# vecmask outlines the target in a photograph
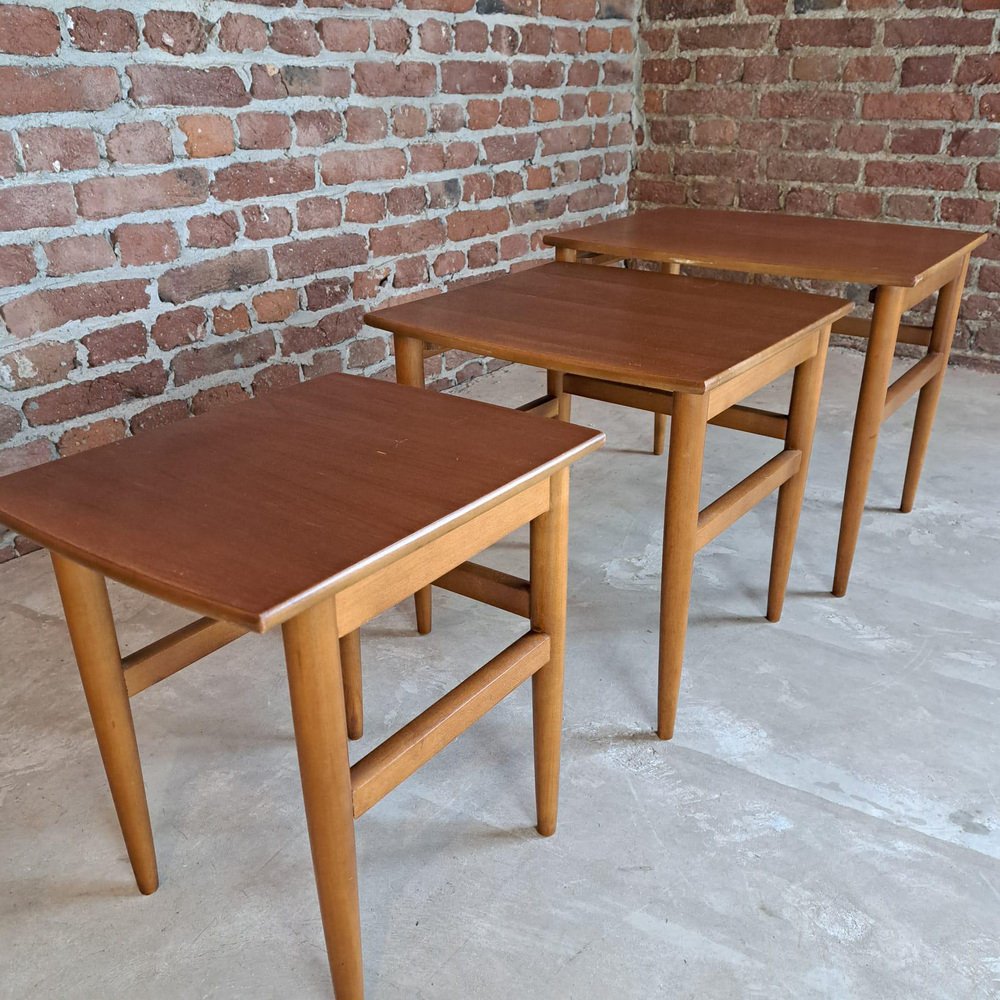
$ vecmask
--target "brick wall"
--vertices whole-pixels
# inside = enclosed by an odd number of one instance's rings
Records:
[[[539,237],[552,227],[593,219],[623,208],[632,156],[636,13],[629,0],[238,0],[24,5],[3,0],[0,17],[0,474],[113,440],[319,373],[343,370],[383,376],[392,368],[386,337],[361,325],[362,312],[392,297],[437,287],[546,255]],[[449,355],[430,372],[440,384],[461,380],[484,370],[480,359]],[[29,547],[0,528],[0,562]]]
[[[1000,0],[754,0],[644,0],[640,37],[645,134],[631,188],[635,205],[684,204],[948,225],[994,232],[974,260],[953,355],[956,361],[1000,372],[1000,241],[996,230],[1000,182]],[[852,289],[852,294],[866,305],[868,289]]]

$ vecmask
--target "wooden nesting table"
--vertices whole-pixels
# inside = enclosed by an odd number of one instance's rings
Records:
[[[686,630],[694,553],[773,491],[780,488],[768,599],[768,618],[780,618],[807,474],[830,325],[850,311],[851,303],[827,297],[685,277],[665,281],[659,274],[553,263],[368,314],[368,324],[394,333],[397,380],[412,385],[424,385],[424,356],[453,347],[547,369],[549,393],[522,407],[542,415],[568,418],[570,394],[593,397],[672,416],[665,510],[659,656],[658,734],[665,739],[673,734]],[[783,440],[781,452],[699,513],[699,496],[707,423],[739,428]],[[741,400],[791,369],[796,373],[788,415],[741,406]],[[430,628],[428,590],[417,607],[423,630]]]
[[[585,255],[598,264],[633,258],[661,263],[670,273],[679,274],[681,265],[874,286],[874,304],[872,320],[847,316],[834,325],[834,333],[869,338],[852,437],[832,592],[839,597],[846,593],[859,533],[881,424],[915,393],[919,394],[900,507],[904,513],[912,509],[948,362],[971,253],[986,240],[987,234],[959,230],[763,213],[681,208],[664,208],[545,237],[561,261],[574,261]],[[897,342],[927,347],[927,354],[890,385],[891,365]],[[930,328],[902,324],[903,313],[938,292],[933,324]],[[655,415],[654,451],[662,454],[665,432],[664,415]]]
[[[530,676],[532,680],[537,822],[543,836],[555,832],[558,791],[565,621],[568,465],[604,442],[600,432],[531,418],[493,406],[342,375],[332,375],[141,436],[0,479],[0,518],[50,549],[75,654],[132,869],[143,894],[159,886],[153,840],[129,697],[246,633],[282,629],[307,822],[335,995],[341,1000],[361,1000],[363,987],[354,821]],[[352,767],[348,757],[349,714],[358,730],[361,710],[358,629],[364,622],[448,572],[454,589],[512,608],[531,622],[525,634]],[[206,617],[122,659],[104,578],[109,577]],[[481,575],[468,558],[524,524],[531,524],[530,581]]]

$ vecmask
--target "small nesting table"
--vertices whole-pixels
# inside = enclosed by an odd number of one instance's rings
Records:
[[[559,260],[572,261],[583,255],[608,263],[632,258],[661,263],[670,273],[677,274],[683,264],[740,272],[874,286],[874,310],[871,320],[847,316],[836,324],[834,333],[868,339],[848,466],[832,592],[837,597],[846,593],[858,538],[881,424],[915,393],[919,394],[900,507],[904,513],[912,510],[948,362],[971,253],[986,240],[987,234],[960,230],[776,214],[668,207],[545,237]],[[897,342],[927,347],[927,354],[890,385],[891,366]],[[903,313],[938,293],[932,328],[902,324]],[[662,453],[665,434],[664,416],[654,416],[654,453]]]
[[[568,417],[570,395],[589,396],[672,416],[665,509],[659,652],[658,734],[667,740],[673,733],[680,682],[695,552],[776,489],[780,489],[766,615],[775,622],[781,614],[806,479],[831,323],[850,312],[852,304],[834,298],[685,277],[666,280],[654,273],[552,263],[368,314],[366,322],[394,334],[397,380],[412,385],[424,385],[424,355],[455,348],[547,369],[548,394],[522,407],[542,415]],[[699,497],[706,432],[709,422],[781,439],[784,448],[772,459],[699,513]],[[740,401],[791,369],[796,373],[788,415],[742,406]],[[423,630],[430,628],[428,590],[417,607]]]
[[[556,826],[562,703],[569,464],[603,444],[603,434],[566,424],[539,421],[496,407],[349,376],[332,375],[135,438],[0,479],[0,517],[50,549],[83,686],[132,867],[141,893],[155,892],[159,875],[129,698],[244,634],[281,626],[308,829],[335,994],[338,1000],[362,999],[363,987],[354,821],[530,676],[532,681],[538,831],[549,836]],[[358,630],[363,623],[447,572],[459,592],[472,591],[491,603],[507,604],[530,621],[530,630],[352,767],[348,757],[349,713],[358,735],[361,705]],[[105,580],[106,576],[206,617],[143,649],[121,657]],[[524,524],[530,524],[530,580],[482,576],[468,558]]]

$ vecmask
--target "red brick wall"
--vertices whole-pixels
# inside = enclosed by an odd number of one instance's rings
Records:
[[[58,0],[31,6],[3,1],[0,20],[0,475],[324,372],[344,370],[383,376],[392,366],[385,336],[360,326],[363,311],[398,294],[430,289],[545,255],[539,236],[551,227],[592,219],[623,208],[633,148],[635,0],[271,0],[200,3],[99,3],[92,8]],[[450,355],[431,372],[443,384],[482,372],[481,360]],[[0,562],[26,546],[0,527]]]
[[[945,225],[993,231],[973,264],[953,356],[958,362],[1000,371],[1000,240],[996,231],[1000,181],[1000,0],[753,0],[644,0],[640,33],[645,134],[632,184],[634,205],[688,204]],[[852,292],[867,303],[867,288]]]

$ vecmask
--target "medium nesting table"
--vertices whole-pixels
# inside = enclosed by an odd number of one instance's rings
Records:
[[[548,370],[548,395],[521,407],[545,416],[568,415],[569,394],[598,396],[627,406],[672,415],[665,510],[659,646],[658,734],[665,739],[672,737],[677,706],[695,552],[776,489],[780,488],[771,565],[767,617],[780,618],[804,491],[831,323],[850,312],[851,303],[827,297],[685,277],[665,281],[656,273],[552,263],[368,314],[366,322],[394,334],[397,380],[413,385],[424,385],[424,355],[452,347]],[[782,451],[699,513],[699,497],[707,423],[743,428],[784,441]],[[741,406],[740,401],[784,373],[795,370],[790,410],[787,415]],[[430,603],[424,590],[424,614]]]
[[[730,271],[874,286],[874,310],[871,320],[847,316],[836,324],[834,333],[869,339],[852,437],[832,591],[838,597],[846,593],[858,538],[881,424],[915,393],[919,393],[900,507],[904,513],[912,510],[948,362],[971,253],[988,238],[984,233],[894,224],[733,211],[681,208],[663,208],[546,237],[558,260],[574,261],[583,253],[603,264],[632,258],[661,263],[670,273],[677,274],[683,264]],[[897,342],[927,347],[927,354],[890,385],[891,366]],[[933,324],[930,328],[901,324],[904,313],[938,292]],[[655,416],[654,452],[662,454],[665,429],[663,415]]]
[[[569,464],[602,444],[603,434],[566,424],[539,421],[504,409],[350,376],[332,375],[112,445],[0,479],[0,518],[50,549],[78,667],[132,868],[143,894],[159,887],[153,840],[129,697],[246,633],[282,629],[306,816],[335,995],[340,1000],[361,1000],[363,988],[354,821],[530,676],[532,680],[538,832],[551,835],[556,824],[562,703]],[[357,763],[349,766],[345,698],[360,711],[356,632],[363,623],[448,571],[458,581],[476,574],[469,557],[525,524],[530,524],[530,580],[494,588],[494,598],[513,597],[531,622],[529,631]],[[105,577],[205,616],[164,639],[121,658]]]

